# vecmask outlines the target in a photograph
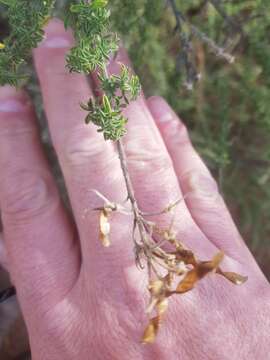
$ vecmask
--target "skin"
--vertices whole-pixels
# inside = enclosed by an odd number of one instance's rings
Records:
[[[92,359],[98,360],[127,359],[131,360],[152,359],[198,359],[203,360],[266,359],[270,349],[269,338],[270,325],[269,284],[241,238],[219,193],[215,181],[192,146],[185,126],[162,98],[154,97],[147,100],[142,96],[128,107],[125,114],[129,117],[128,132],[124,139],[130,173],[140,208],[147,212],[158,211],[187,193],[191,194],[177,208],[174,226],[179,238],[203,260],[208,260],[221,249],[226,255],[221,268],[249,276],[248,282],[238,287],[218,275],[210,275],[201,281],[195,289],[189,293],[171,298],[168,313],[154,345],[141,345],[140,340],[147,321],[145,310],[148,300],[146,274],[135,267],[131,236],[133,220],[128,216],[117,214],[112,217],[112,246],[104,250],[98,238],[98,213],[90,210],[103,203],[90,189],[97,189],[111,200],[122,202],[126,195],[123,178],[114,144],[104,141],[93,125],[86,126],[83,121],[85,114],[79,107],[80,101],[87,100],[95,88],[84,76],[68,73],[65,67],[65,55],[73,41],[70,33],[66,33],[60,21],[52,20],[46,29],[46,38],[33,54],[52,139],[65,180],[73,211],[73,219],[66,211],[61,201],[40,141],[32,105],[26,94],[9,87],[0,88],[0,203],[4,232],[1,236],[0,259],[8,268],[18,292],[18,297],[29,333],[33,360]],[[117,71],[117,61],[128,62],[122,50],[110,67],[110,71]],[[171,214],[153,219],[165,226],[170,223]]]

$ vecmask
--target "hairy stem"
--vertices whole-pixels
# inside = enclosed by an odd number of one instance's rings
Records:
[[[134,188],[133,187],[128,169],[127,160],[122,140],[118,140],[116,143],[122,171],[125,181],[128,198],[129,199],[131,203],[135,221],[138,226],[138,227],[142,241],[144,241],[146,235],[142,218],[135,196]]]
[[[169,4],[172,9],[175,18],[176,24],[176,29],[179,33],[182,51],[179,54],[179,59],[180,63],[183,62],[186,70],[187,78],[187,84],[188,88],[192,88],[193,84],[198,80],[198,75],[194,63],[194,51],[192,43],[188,35],[183,31],[182,26],[185,20],[182,14],[178,9],[174,0],[169,0]]]
[[[120,161],[122,171],[125,181],[128,199],[131,203],[134,217],[134,233],[136,228],[138,228],[141,244],[137,243],[135,236],[133,236],[135,247],[136,263],[140,268],[144,268],[140,260],[140,256],[142,253],[147,263],[148,277],[150,282],[153,273],[159,278],[159,275],[153,264],[153,256],[150,243],[149,236],[146,230],[145,226],[144,219],[138,205],[128,169],[127,160],[124,147],[121,139],[116,142],[116,144],[118,153]]]

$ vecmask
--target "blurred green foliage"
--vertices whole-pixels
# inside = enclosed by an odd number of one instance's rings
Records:
[[[230,40],[230,46],[236,59],[235,64],[229,64],[218,58],[198,39],[191,39],[196,55],[196,66],[201,75],[201,79],[195,86],[193,91],[189,91],[183,86],[185,75],[184,70],[177,61],[181,47],[178,33],[175,29],[175,19],[167,0],[109,0],[112,12],[113,26],[120,34],[143,84],[146,95],[161,95],[165,97],[184,121],[190,130],[194,144],[220,183],[221,189],[237,223],[241,232],[266,273],[270,276],[270,248],[269,244],[270,230],[269,216],[270,212],[270,95],[270,19],[269,0],[225,0],[207,1],[203,0],[175,1],[182,14],[194,25],[223,47]],[[65,6],[69,6],[70,0],[58,0],[56,14],[64,18]],[[242,34],[238,32],[227,17],[222,16],[212,4],[218,3],[230,19],[242,29]]]
[[[174,31],[175,19],[171,10],[163,0],[139,0],[135,2],[127,0],[111,0],[115,28],[120,33],[132,59],[136,70],[140,77],[147,95],[162,95],[168,100],[190,129],[194,144],[220,183],[221,189],[237,223],[241,232],[266,273],[270,277],[270,248],[269,244],[270,232],[270,115],[270,12],[268,0],[236,1],[219,1],[228,15],[243,31],[242,37],[236,34],[230,23],[216,11],[213,5],[204,1],[176,1],[178,8],[190,21],[218,44],[222,45],[229,38],[233,45],[236,60],[234,64],[229,64],[213,55],[206,46],[196,39],[192,39],[196,54],[197,69],[201,74],[201,79],[191,92],[183,86],[184,71],[176,65],[177,54],[181,51],[178,34]]]
[[[192,91],[188,91],[183,85],[183,69],[176,66],[177,53],[181,51],[178,34],[174,32],[175,20],[171,9],[161,0],[140,0],[133,2],[126,0],[112,0],[113,17],[115,21],[115,27],[122,36],[145,89],[147,95],[163,95],[185,122],[190,130],[194,144],[218,180],[227,202],[244,237],[266,273],[270,276],[270,248],[269,244],[270,230],[269,216],[270,212],[270,41],[270,13],[268,0],[238,1],[219,1],[229,17],[242,28],[243,36],[236,34],[230,23],[216,11],[213,5],[204,1],[176,1],[179,9],[190,21],[218,44],[224,44],[228,37],[234,46],[235,64],[229,64],[213,55],[206,46],[196,39],[192,39],[196,53],[197,70],[201,73],[201,79]]]

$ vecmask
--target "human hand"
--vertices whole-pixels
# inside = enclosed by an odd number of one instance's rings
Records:
[[[250,279],[242,287],[236,287],[218,275],[208,276],[191,292],[170,298],[170,307],[155,344],[144,346],[139,342],[147,322],[145,311],[147,305],[146,274],[135,267],[132,239],[132,221],[126,216],[117,213],[112,219],[112,246],[104,250],[98,239],[98,214],[90,210],[100,205],[100,200],[90,189],[97,189],[112,201],[122,202],[126,196],[125,187],[117,154],[112,143],[105,142],[94,126],[83,124],[84,113],[78,105],[82,100],[86,101],[93,90],[84,76],[69,74],[65,68],[65,55],[72,42],[71,34],[65,32],[60,21],[52,21],[47,28],[47,38],[35,52],[34,57],[53,143],[63,172],[75,220],[70,219],[63,206],[40,143],[33,110],[27,95],[6,87],[0,89],[0,204],[4,229],[4,239],[7,256],[3,255],[16,288],[29,333],[33,360],[66,360],[157,359],[265,359],[270,349],[268,341],[270,326],[269,285],[240,236],[218,192],[216,184],[205,166],[191,145],[186,129],[163,99],[155,97],[146,101],[143,97],[131,104],[126,111],[129,119],[128,132],[124,139],[130,173],[140,207],[147,212],[160,210],[187,193],[193,193],[177,206],[175,228],[180,239],[202,259],[208,260],[220,249],[227,255],[221,268],[247,275]],[[156,220],[167,224],[171,218],[164,215]],[[118,57],[111,66],[111,70],[117,66]]]

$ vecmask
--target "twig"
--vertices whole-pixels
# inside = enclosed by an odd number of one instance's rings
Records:
[[[179,10],[176,5],[175,0],[169,0],[169,3],[173,11],[176,23],[176,29],[179,32],[182,51],[179,55],[179,63],[183,62],[185,66],[187,75],[186,87],[190,90],[193,88],[193,84],[199,79],[193,59],[194,55],[194,51],[192,43],[185,32],[183,31],[182,26],[185,20],[182,14]]]
[[[190,27],[193,34],[195,36],[198,38],[208,46],[217,56],[222,58],[229,62],[229,63],[233,63],[235,59],[231,54],[227,53],[225,49],[216,44],[214,40],[210,38],[196,27],[194,25],[190,24]]]
[[[142,242],[145,243],[147,235],[146,234],[141,214],[136,200],[135,195],[134,189],[131,181],[128,169],[127,160],[122,140],[118,140],[116,143],[118,153],[120,161],[122,171],[125,181],[128,198],[129,199],[131,203],[134,216],[134,219],[135,227],[138,226],[139,231]]]
[[[214,40],[210,38],[203,32],[195,26],[189,22],[177,7],[175,0],[168,0],[174,14],[176,22],[176,28],[179,32],[181,41],[182,49],[182,54],[184,61],[186,67],[187,75],[187,88],[192,89],[194,84],[199,78],[199,73],[198,75],[193,61],[190,60],[190,56],[194,56],[194,52],[191,41],[183,30],[183,23],[189,28],[191,34],[196,37],[204,43],[219,57],[224,59],[230,63],[234,62],[234,58],[231,54],[227,53],[224,48],[216,44]],[[218,6],[216,1],[213,1],[222,13],[225,20],[231,23],[234,23],[232,19],[229,17],[227,15],[220,6]]]

